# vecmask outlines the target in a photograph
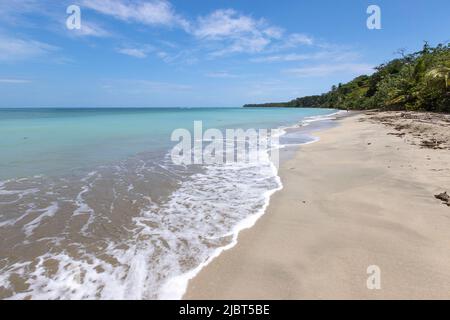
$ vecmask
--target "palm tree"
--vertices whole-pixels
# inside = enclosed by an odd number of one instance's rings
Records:
[[[445,82],[446,89],[448,89],[449,80],[450,74],[450,68],[446,66],[440,66],[430,70],[427,74],[427,76],[432,78],[435,79],[443,79]]]

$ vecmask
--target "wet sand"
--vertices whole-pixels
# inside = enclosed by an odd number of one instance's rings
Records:
[[[273,196],[267,212],[254,227],[241,233],[236,247],[225,252],[204,269],[190,283],[184,299],[399,299],[450,298],[450,207],[434,196],[450,189],[450,153],[449,148],[420,143],[420,135],[412,135],[395,124],[400,115],[391,116],[390,123],[373,115],[361,114],[338,120],[339,126],[314,133],[322,140],[313,144],[302,146],[293,159],[284,163],[279,171],[285,188]],[[381,271],[381,290],[367,289],[367,267],[377,265]],[[434,135],[445,135],[450,129],[445,124],[427,132]],[[420,121],[411,120],[420,127]]]

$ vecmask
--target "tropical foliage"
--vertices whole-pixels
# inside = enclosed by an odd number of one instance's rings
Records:
[[[426,43],[421,51],[408,55],[401,51],[401,58],[395,59],[376,68],[374,73],[370,76],[364,75],[356,78],[348,83],[333,86],[329,92],[321,95],[303,97],[284,103],[272,103],[260,105],[248,105],[244,107],[317,107],[356,110],[363,109],[404,110],[446,112],[450,112],[450,44],[445,45],[441,44],[435,47],[431,47]]]

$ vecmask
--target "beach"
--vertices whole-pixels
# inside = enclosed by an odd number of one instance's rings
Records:
[[[196,120],[202,119],[203,130],[214,129],[224,133],[229,129],[272,129],[277,137],[291,126],[302,122],[328,118],[336,109],[263,109],[222,108],[50,109],[44,109],[0,109],[0,187],[0,299],[134,299],[138,300],[161,299],[181,299],[191,274],[224,248],[233,245],[239,230],[263,214],[271,194],[281,187],[280,179],[269,157],[268,144],[249,149],[249,157],[259,156],[257,162],[231,160],[223,163],[208,160],[195,166],[176,162],[172,155],[173,148],[181,142],[177,136],[172,140],[172,134],[177,131],[190,133]],[[274,151],[282,143],[298,144],[314,141],[308,134],[273,140]],[[246,155],[246,150],[228,143],[235,155]],[[210,144],[209,140],[204,143],[204,151]]]
[[[284,188],[272,197],[268,209],[252,228],[241,232],[235,247],[223,253],[202,270],[190,283],[184,299],[444,299],[450,299],[450,206],[434,196],[450,189],[450,153],[448,145],[448,121],[434,126],[434,120],[415,119],[408,113],[356,113],[338,120],[337,126],[315,132],[319,142],[301,146],[293,158],[283,163],[279,173]],[[377,266],[380,271],[380,289],[369,290],[367,286],[369,266]]]

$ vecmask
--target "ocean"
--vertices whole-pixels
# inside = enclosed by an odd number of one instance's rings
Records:
[[[0,299],[179,299],[184,294],[188,281],[218,254],[236,243],[239,231],[252,225],[263,214],[271,195],[282,187],[276,168],[268,156],[256,164],[244,162],[186,165],[174,164],[169,155],[175,142],[170,140],[172,132],[179,127],[193,132],[194,121],[202,121],[204,129],[275,129],[282,133],[278,148],[312,142],[315,138],[289,129],[327,118],[337,110],[327,109],[250,109],[234,108],[136,109],[0,109]]]

